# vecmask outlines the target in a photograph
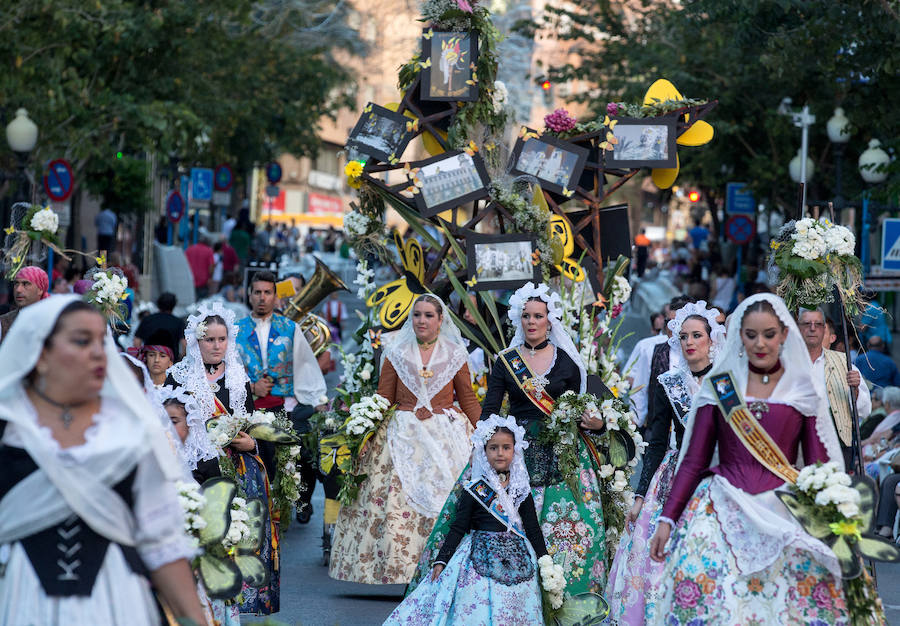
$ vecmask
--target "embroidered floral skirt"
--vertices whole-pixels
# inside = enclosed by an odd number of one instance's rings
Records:
[[[556,563],[563,567],[567,583],[566,596],[587,592],[602,593],[606,586],[606,559],[605,531],[597,472],[591,460],[584,442],[579,439],[577,443],[579,463],[578,493],[574,494],[564,480],[537,486],[532,478],[532,490],[539,521],[548,551]],[[435,523],[434,528],[422,553],[417,569],[408,589],[408,594],[430,572],[432,563],[440,549],[451,525],[463,484],[470,479],[470,468],[466,467],[457,482]],[[530,476],[549,476],[554,474],[556,459],[551,455],[525,457]]]
[[[370,584],[406,584],[414,573],[420,554],[435,520],[418,513],[409,503],[403,490],[400,477],[395,470],[387,440],[388,428],[382,426],[370,441],[360,460],[361,470],[367,477],[360,487],[357,501],[351,505],[341,507],[332,542],[329,575],[334,579]]]
[[[612,623],[630,626],[652,622],[659,596],[665,564],[654,561],[650,558],[649,543],[656,530],[657,523],[677,465],[678,453],[674,450],[669,450],[651,480],[640,514],[632,529],[623,535],[616,552],[610,571],[605,597],[609,604]]]
[[[671,551],[667,559],[655,615],[652,623],[669,626],[696,625],[767,625],[778,624],[828,626],[847,623],[847,613],[841,585],[817,557],[795,542],[788,543],[767,567],[746,575],[739,571],[735,551],[766,537],[747,536],[753,532],[748,525],[740,529],[733,547],[727,541],[720,518],[734,519],[734,511],[725,510],[732,505],[718,494],[712,481],[724,479],[717,477],[702,480],[685,510],[670,541]],[[748,518],[757,513],[748,511]]]
[[[273,517],[273,509],[268,480],[262,460],[258,456],[247,453],[240,453],[233,457],[240,486],[248,498],[262,498],[267,504],[267,524],[265,524],[265,540],[259,555],[271,576],[269,584],[258,589],[243,586],[241,593],[243,600],[240,605],[240,613],[265,614],[277,613],[280,609],[280,571],[279,558],[280,548],[276,521]]]
[[[417,588],[393,611],[384,625],[433,626],[456,624],[467,626],[531,626],[543,623],[541,598],[534,553],[527,541],[518,536],[502,532],[475,531],[465,536],[437,581],[431,581],[430,572]],[[514,571],[496,571],[495,565],[511,547],[516,554],[526,551],[529,561]]]

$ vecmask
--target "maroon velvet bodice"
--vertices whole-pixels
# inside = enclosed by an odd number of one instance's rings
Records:
[[[672,489],[663,509],[663,516],[677,521],[701,480],[710,474],[719,474],[731,484],[751,494],[757,494],[774,489],[782,485],[784,481],[764,467],[746,448],[725,420],[717,406],[707,405],[697,410],[693,432],[685,457],[673,481]],[[761,415],[758,421],[782,450],[790,463],[796,464],[799,448],[801,444],[805,463],[828,462],[828,455],[816,432],[815,417],[804,416],[793,407],[783,404],[769,403],[769,411]],[[710,464],[716,444],[718,444],[719,464],[711,469]]]

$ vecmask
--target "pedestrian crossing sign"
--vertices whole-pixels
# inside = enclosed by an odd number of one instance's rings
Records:
[[[885,218],[883,222],[882,245],[882,269],[900,271],[900,218]]]

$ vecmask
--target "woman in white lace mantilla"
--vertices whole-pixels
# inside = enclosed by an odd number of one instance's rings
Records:
[[[405,584],[411,577],[435,519],[461,471],[467,464],[471,448],[469,435],[482,410],[472,390],[465,346],[443,303],[433,295],[422,295],[416,300],[404,325],[385,349],[380,374],[378,392],[398,407],[393,417],[379,429],[362,454],[360,472],[367,475],[355,504],[342,507],[335,530],[329,572],[333,578],[371,584]]]
[[[181,477],[180,468],[154,411],[118,353],[101,314],[76,296],[55,296],[23,309],[0,350],[0,461],[4,469],[0,481],[0,624],[85,625],[160,624],[160,618],[146,573],[176,615],[205,623],[188,562],[194,552],[185,535],[175,482]]]

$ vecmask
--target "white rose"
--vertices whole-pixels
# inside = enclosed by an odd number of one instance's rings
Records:
[[[859,506],[855,503],[851,502],[842,502],[837,505],[838,511],[845,517],[850,518],[858,516],[860,512]]]
[[[600,478],[603,479],[609,478],[611,476],[615,473],[615,467],[609,464],[605,464],[600,467]]]
[[[628,486],[628,482],[623,471],[619,470],[616,470],[613,481],[612,488],[616,491],[624,491],[627,486]]]
[[[371,372],[367,369],[363,369],[359,374],[360,378],[365,381],[366,381],[370,380],[371,376]]]

